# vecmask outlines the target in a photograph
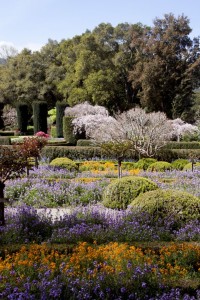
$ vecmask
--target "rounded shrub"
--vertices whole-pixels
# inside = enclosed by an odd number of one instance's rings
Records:
[[[178,159],[174,160],[171,164],[173,169],[178,170],[183,170],[183,168],[190,162],[186,159]]]
[[[139,168],[140,169],[147,170],[150,165],[156,162],[157,162],[157,160],[153,158],[143,158],[139,160],[136,165],[138,169]]]
[[[181,191],[177,190],[165,190],[157,189],[157,190],[146,192],[145,194],[141,194],[132,201],[129,207],[134,210],[138,210],[141,212],[145,212],[149,213],[152,218],[154,222],[162,220],[173,220],[177,227],[187,223],[192,220],[196,219],[200,219],[200,199],[186,192]]]
[[[132,176],[127,176],[113,181],[107,186],[103,192],[102,198],[104,206],[109,208],[118,209],[126,209],[133,199],[135,199],[139,194],[144,193],[151,190],[157,189],[158,187],[155,183],[148,179],[142,177]]]
[[[191,171],[192,169],[192,163],[191,162],[187,163],[183,168],[183,171]],[[200,162],[196,162],[198,163],[195,163],[193,167],[194,167],[194,170],[196,168],[200,169]]]
[[[50,162],[50,165],[55,167],[64,168],[70,171],[73,171],[78,170],[78,165],[72,160],[66,157],[58,157],[54,159]]]
[[[152,171],[163,172],[167,170],[171,170],[172,168],[172,167],[171,163],[163,161],[159,161],[152,163],[147,169],[148,171]]]

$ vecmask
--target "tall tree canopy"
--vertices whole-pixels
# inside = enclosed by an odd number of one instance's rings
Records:
[[[193,102],[193,90],[197,82],[200,64],[200,49],[197,39],[191,40],[189,36],[191,32],[188,18],[182,15],[176,18],[171,14],[167,14],[163,19],[156,18],[153,27],[149,30],[144,28],[142,35],[134,34],[132,41],[132,46],[135,50],[136,56],[132,71],[130,73],[130,78],[133,88],[138,90],[138,95],[141,105],[149,111],[162,111],[166,113],[168,117],[173,118],[180,117],[184,119],[191,119],[191,109]]]
[[[181,118],[188,121],[192,118],[191,109],[193,102],[193,89],[199,86],[200,80],[200,51],[198,38],[191,40],[189,36],[191,31],[188,18],[184,16],[176,18],[170,13],[162,19],[156,18],[152,28],[139,23],[135,24],[122,23],[114,27],[109,23],[101,23],[92,31],[87,31],[81,35],[59,42],[51,40],[39,51],[33,52],[26,49],[14,57],[9,56],[4,64],[0,65],[0,102],[7,103],[15,106],[17,102],[25,102],[31,106],[33,101],[37,100],[46,101],[49,109],[55,107],[57,101],[63,100],[71,106],[87,101],[93,105],[105,106],[111,114],[128,110],[136,106],[140,106],[148,111],[161,111],[166,113],[169,118]]]

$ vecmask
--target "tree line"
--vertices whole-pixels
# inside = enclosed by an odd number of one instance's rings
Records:
[[[20,102],[27,103],[31,109],[33,101],[46,101],[49,109],[53,108],[59,100],[71,106],[87,101],[93,105],[105,106],[111,114],[124,111],[139,106],[148,112],[159,111],[164,112],[168,118],[180,118],[188,122],[194,122],[194,90],[200,85],[200,50],[198,37],[191,39],[190,34],[192,30],[189,25],[189,19],[183,15],[176,18],[173,14],[165,14],[163,19],[155,18],[152,28],[140,23],[135,24],[123,23],[119,24],[115,27],[108,23],[102,23],[92,30],[60,42],[51,40],[39,51],[32,52],[26,48],[18,54],[8,56],[5,62],[0,65],[0,102],[16,107]]]

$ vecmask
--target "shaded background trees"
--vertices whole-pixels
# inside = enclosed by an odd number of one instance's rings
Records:
[[[183,15],[176,18],[172,14],[168,14],[162,19],[156,18],[152,28],[139,23],[135,24],[122,23],[114,27],[108,23],[101,23],[92,31],[88,30],[81,35],[59,42],[51,40],[39,51],[33,52],[27,49],[13,55],[9,55],[0,66],[0,102],[14,106],[19,102],[27,103],[31,109],[33,101],[46,101],[49,109],[55,107],[57,101],[62,101],[71,106],[87,101],[94,105],[104,105],[112,115],[118,111],[122,112],[139,105],[147,111],[162,111],[170,118],[181,118],[187,121],[194,122],[194,115],[193,111],[194,103],[194,89],[199,86],[200,72],[200,57],[199,38],[190,39],[191,29],[189,25],[189,19]]]

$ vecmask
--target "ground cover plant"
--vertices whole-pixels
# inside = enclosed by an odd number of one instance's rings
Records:
[[[94,170],[85,163],[86,168],[78,172],[52,166],[43,165],[30,171],[29,177],[8,181],[5,190],[6,197],[12,199],[12,205],[5,210],[6,226],[0,228],[0,298],[5,299],[150,299],[200,299],[200,220],[196,218],[177,223],[175,216],[163,215],[155,220],[149,211],[138,212],[129,206],[125,209],[115,209],[107,208],[103,205],[102,198],[103,191],[117,178],[117,171],[111,162],[99,170],[96,161]],[[191,171],[179,171],[151,172],[137,169],[131,170],[126,169],[124,175],[147,178],[159,188],[155,190],[170,190],[187,192],[199,199],[200,181],[200,174],[199,170]],[[68,212],[53,218],[53,212],[47,209],[53,207],[61,211],[66,207],[71,208]],[[107,171],[110,176],[105,176]]]

